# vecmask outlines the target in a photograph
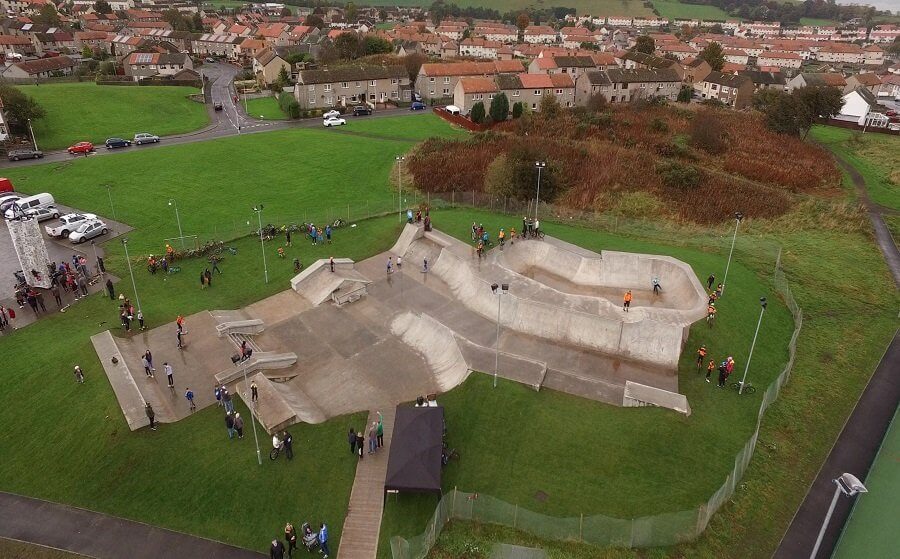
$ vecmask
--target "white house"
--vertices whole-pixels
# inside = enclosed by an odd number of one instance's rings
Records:
[[[760,54],[757,58],[757,65],[760,67],[768,67],[789,68],[800,69],[802,61],[801,56],[792,52],[767,52]]]
[[[836,118],[840,120],[852,121],[862,126],[868,125],[881,126],[886,126],[887,122],[887,117],[881,113],[876,111],[872,116],[869,116],[878,105],[877,100],[873,94],[865,88],[860,87],[843,96],[843,105],[839,113]]]

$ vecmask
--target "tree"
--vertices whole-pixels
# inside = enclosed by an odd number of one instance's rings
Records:
[[[85,45],[82,50],[82,54],[81,52],[83,58],[91,58],[93,55],[93,50],[89,45]]]
[[[357,57],[360,47],[360,43],[358,34],[354,32],[343,32],[335,39],[334,44],[340,58],[345,60],[349,60]]]
[[[378,37],[373,35],[367,35],[363,38],[361,50],[364,56],[380,54],[389,54],[393,52],[393,46],[391,42],[382,37]]]
[[[101,63],[98,69],[98,75],[115,75],[116,71],[116,66],[114,62],[110,61],[105,62]]]
[[[280,70],[275,83],[282,88],[287,86],[291,84],[291,77],[286,66],[281,66]]]
[[[778,133],[800,136],[803,130],[809,126],[813,120],[806,107],[795,95],[779,92],[765,109],[767,127]]]
[[[379,19],[381,22],[385,22],[387,19],[387,14],[386,10],[382,9],[380,9],[378,13]]]
[[[99,14],[108,14],[112,13],[112,9],[109,3],[105,0],[97,0],[94,4],[94,10]]]
[[[4,112],[9,123],[17,128],[24,129],[29,119],[33,121],[43,118],[46,113],[42,106],[30,96],[23,93],[18,89],[9,85],[0,85],[0,97],[3,101],[4,108]]]
[[[793,90],[792,95],[797,97],[799,103],[805,107],[810,120],[801,131],[801,135],[805,139],[810,129],[816,118],[829,119],[840,112],[843,105],[842,92],[837,87],[821,86],[808,86]]]
[[[355,23],[357,18],[358,12],[357,8],[353,2],[348,2],[345,7],[345,20],[349,23]]]
[[[293,14],[290,8],[285,6],[281,11],[281,16],[284,17],[291,17]]]
[[[595,93],[590,96],[585,107],[592,112],[602,112],[607,108],[608,102],[605,96],[601,93]]]
[[[722,47],[718,42],[711,42],[699,53],[698,58],[706,61],[711,66],[714,71],[720,71],[724,65],[725,59]]]
[[[60,17],[54,5],[49,3],[41,6],[39,14],[33,17],[34,22],[54,26],[58,26],[62,23]]]
[[[517,102],[513,104],[512,115],[513,119],[517,119],[521,117],[524,111],[522,102]]]
[[[501,93],[495,96],[491,101],[489,109],[489,112],[492,122],[500,122],[505,121],[508,117],[510,108],[508,99],[505,93]]]
[[[553,94],[547,94],[542,97],[539,107],[541,114],[548,118],[555,118],[560,115],[562,108],[559,102]]]
[[[894,40],[888,48],[887,50],[888,54],[896,56],[900,55],[900,36],[894,38]]]
[[[486,115],[485,108],[483,102],[479,102],[474,104],[471,110],[470,117],[472,121],[478,124],[482,124],[485,120]]]
[[[642,35],[637,38],[636,43],[632,50],[643,53],[651,55],[655,52],[655,41],[653,38],[646,35]]]
[[[196,32],[204,31],[203,18],[199,12],[195,12],[191,18],[192,30]]]
[[[761,112],[766,112],[770,106],[777,102],[779,96],[785,93],[776,89],[764,88],[754,93],[751,104],[753,108]]]
[[[318,28],[319,29],[324,29],[325,25],[324,19],[319,15],[314,13],[306,16],[304,21],[304,25]]]
[[[449,14],[449,10],[442,0],[436,0],[431,6],[428,11],[432,22],[435,27],[439,26],[441,22]]]
[[[724,30],[721,24],[716,23],[710,27],[710,33],[717,34],[724,34]]]
[[[427,61],[427,56],[421,53],[413,53],[403,57],[402,62],[406,69],[410,78],[411,82],[415,82],[421,67],[424,62]]]
[[[531,22],[529,17],[527,13],[521,11],[516,17],[515,24],[521,33],[529,26]]]
[[[683,103],[689,103],[692,97],[693,92],[693,88],[689,85],[682,85],[677,98],[677,101]]]

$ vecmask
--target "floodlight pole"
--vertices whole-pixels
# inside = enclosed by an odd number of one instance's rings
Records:
[[[113,201],[111,194],[111,185],[109,184],[104,185],[106,186],[108,192],[108,196],[110,203],[112,215],[113,219],[116,220],[116,216]]]
[[[405,158],[404,156],[397,156],[396,159],[398,166],[398,217],[400,222],[402,223],[402,163]]]
[[[504,284],[500,285],[496,284],[491,284],[492,293],[496,295],[498,302],[497,327],[495,345],[495,363],[493,383],[493,387],[497,388],[499,365],[499,346],[501,327],[501,303],[503,294],[507,293],[509,288],[509,284]]]
[[[36,151],[38,151],[38,147],[34,133],[31,120],[30,117],[27,121],[28,127],[31,134],[33,144],[35,152]]]
[[[185,248],[184,239],[184,235],[183,235],[179,212],[178,213],[177,203],[175,199],[168,199],[168,205],[174,207],[177,224],[178,224],[179,236],[181,240],[182,248],[183,249]]]
[[[743,376],[739,386],[739,396],[743,393],[750,363],[757,339],[758,333],[759,332],[763,315],[767,307],[767,301],[765,297],[760,298],[761,309],[757,325],[746,364]]]
[[[812,559],[816,558],[827,528],[840,495],[842,493],[849,497],[853,497],[859,493],[864,493],[868,492],[867,488],[854,476],[848,473],[844,473],[840,477],[833,480],[836,486],[835,492],[811,553],[809,557]]]
[[[262,465],[261,455],[256,427],[254,410],[253,409],[254,404],[252,398],[252,391],[251,393],[251,399],[248,407],[250,410],[251,419],[255,442],[257,459],[260,466]],[[247,375],[247,364],[243,354],[241,356],[243,361],[242,366],[245,385],[245,391],[249,391],[250,387]]]
[[[261,219],[261,213],[264,206],[261,204],[252,209],[257,213],[258,217],[259,229],[259,236],[261,244],[261,248],[263,260],[264,270],[265,283],[268,283],[268,276],[266,258],[265,252],[263,231]]]
[[[535,221],[538,219],[538,213],[540,193],[541,177],[541,173],[542,169],[546,167],[546,162],[540,161],[534,163],[538,171],[537,183],[536,196],[536,202],[534,212]]]
[[[132,268],[127,247],[127,239],[123,238],[122,243],[125,251],[126,261],[129,271],[134,291],[135,299],[137,303],[139,312],[142,312],[142,307],[140,301]]]
[[[732,259],[733,252],[736,240],[736,236],[738,231],[738,228],[744,216],[741,212],[736,212],[734,215],[736,221],[732,244],[731,247],[722,283],[722,289],[721,293],[724,294],[730,263]]]

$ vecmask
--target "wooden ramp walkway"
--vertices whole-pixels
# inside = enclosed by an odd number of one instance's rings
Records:
[[[342,559],[376,559],[384,501],[384,486],[395,413],[395,406],[389,405],[380,409],[383,415],[384,427],[384,446],[373,455],[368,454],[368,446],[364,451],[364,458],[359,461],[349,503],[348,512],[341,535],[338,557]],[[371,411],[368,419],[366,435],[372,422],[377,420],[376,411]]]

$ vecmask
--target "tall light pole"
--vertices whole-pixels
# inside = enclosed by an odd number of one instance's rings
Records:
[[[124,248],[126,260],[130,275],[134,291],[135,299],[137,303],[139,313],[142,312],[142,308],[136,286],[136,284],[131,264],[127,247],[127,239],[123,237],[122,242]]]
[[[96,245],[93,239],[91,243],[95,257],[95,261],[97,266],[99,275],[100,275],[101,279],[104,277],[104,273],[103,269],[100,264],[100,260],[97,251]]]
[[[402,218],[403,214],[402,209],[402,163],[406,158],[403,156],[397,156],[396,159],[398,167],[398,214],[399,220],[402,224]]]
[[[832,480],[836,485],[834,495],[810,556],[810,559],[815,559],[817,555],[826,530],[841,493],[849,497],[853,497],[859,493],[867,493],[868,491],[861,481],[853,475],[848,473],[844,473],[839,478]]]
[[[736,222],[733,237],[732,243],[722,283],[722,294],[724,294],[730,263],[731,262],[737,234],[739,226],[744,216],[741,212],[735,212],[734,217]]]
[[[743,392],[747,375],[749,369],[750,363],[757,339],[758,333],[760,329],[762,319],[767,306],[767,300],[765,296],[760,298],[761,309],[757,325],[745,367],[745,370],[739,386],[739,396]]]
[[[502,296],[508,293],[509,285],[505,283],[501,285],[495,283],[491,285],[492,292],[497,298],[498,302],[497,325],[497,329],[495,345],[495,363],[493,383],[493,387],[496,388],[497,384],[499,365],[499,347],[501,322],[500,321],[501,317],[500,313]]]
[[[31,119],[29,118],[27,121],[28,127],[32,137],[33,146],[35,151],[38,151],[38,147],[35,136],[33,130]]]
[[[111,208],[112,216],[115,221],[116,219],[116,215],[114,207],[113,200],[111,194],[111,185],[109,184],[105,184],[106,188],[108,192],[108,196]]]
[[[535,166],[538,172],[537,182],[536,197],[536,202],[534,212],[535,221],[538,219],[538,211],[540,194],[541,176],[541,171],[546,167],[546,163],[542,161],[535,162]]]
[[[262,465],[261,455],[256,427],[254,410],[252,410],[253,406],[252,395],[248,407],[250,410],[251,419],[255,442],[257,459],[260,466]],[[247,374],[247,360],[244,360],[242,366],[245,385],[244,383],[245,391],[250,390]]]
[[[264,207],[261,203],[257,206],[254,206],[253,209],[258,215],[259,230],[258,231],[261,244],[261,248],[263,260],[264,270],[265,283],[268,283],[268,276],[266,258],[265,252],[263,231],[261,219],[261,213]]]
[[[179,211],[178,213],[177,203],[175,199],[168,199],[168,205],[174,207],[177,224],[178,224],[179,236],[181,240],[182,248],[183,249],[185,248],[184,239],[180,218]]]

